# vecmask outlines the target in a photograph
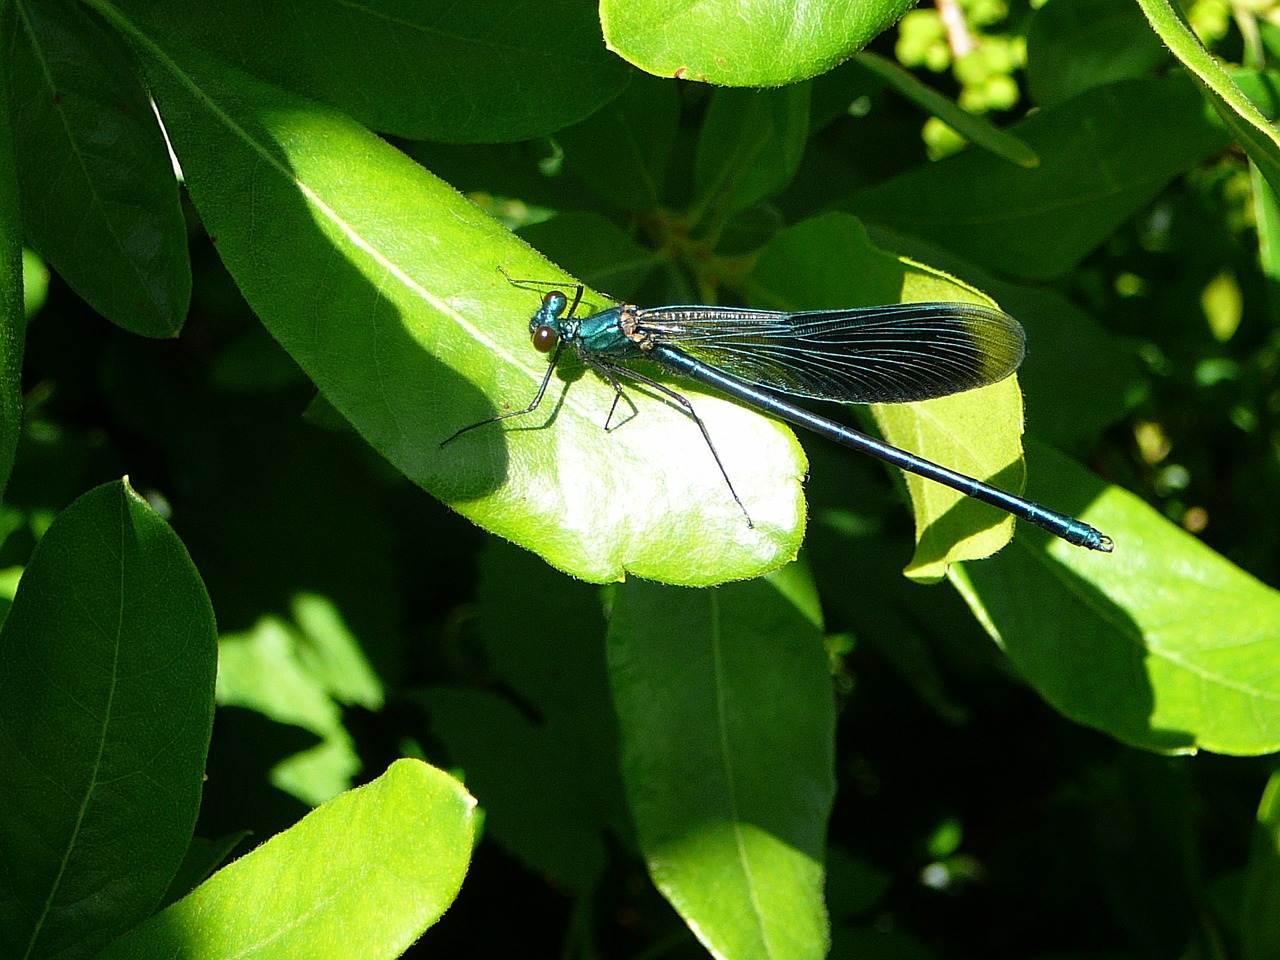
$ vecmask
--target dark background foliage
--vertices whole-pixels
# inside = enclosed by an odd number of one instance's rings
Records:
[[[454,871],[380,902],[343,904],[320,923],[330,933],[354,917],[389,932],[312,956],[395,956],[449,906],[407,954],[626,956],[1068,957],[1273,956],[1278,942],[1273,751],[1280,745],[1277,409],[1275,146],[1237,106],[1160,7],[1099,0],[962,4],[971,52],[935,11],[888,4],[835,4],[801,50],[743,19],[690,34],[677,71],[649,4],[416,5],[393,18],[338,6],[3,3],[8,122],[1,204],[6,327],[0,456],[14,462],[0,511],[6,607],[0,659],[0,784],[0,864],[32,863],[0,886],[0,954],[140,956],[165,944],[156,921],[109,945],[210,872],[406,756],[451,772],[480,803],[477,847],[445,777],[432,816],[387,803],[382,828],[406,849],[437,842]],[[635,422],[604,432],[611,388],[569,364],[534,423],[439,449],[456,427],[528,402],[542,369],[525,336],[537,298],[497,274],[564,279],[504,227],[591,288],[641,303],[724,301],[778,308],[884,301],[921,293],[992,297],[1024,323],[1027,494],[1100,525],[1118,541],[1114,556],[1089,555],[1002,520],[984,507],[940,505],[873,462],[693,394],[760,524],[749,533],[688,421],[639,393]],[[1009,392],[934,415],[881,409],[857,422],[937,458],[967,457],[1008,487],[1020,483],[1021,406]],[[1267,115],[1280,34],[1264,13],[1199,4],[1187,13],[1255,105]],[[348,824],[292,855],[358,892],[343,870],[391,855]],[[153,777],[152,798],[96,820],[110,775],[80,776],[105,757],[112,775]],[[99,703],[103,753],[52,690],[134,691]],[[136,873],[147,882],[93,889],[106,919],[86,925],[66,880]],[[133,864],[121,836],[173,813],[154,863]],[[165,774],[130,755],[142,734],[169,735]],[[67,827],[76,788],[101,843]],[[151,97],[185,176],[177,190]],[[157,609],[119,620],[109,614],[139,595]],[[26,310],[15,300],[19,240],[25,248]],[[128,685],[128,661],[172,682]],[[111,552],[112,532],[161,548]],[[291,931],[302,907],[260,911]],[[157,718],[118,730],[115,714]]]

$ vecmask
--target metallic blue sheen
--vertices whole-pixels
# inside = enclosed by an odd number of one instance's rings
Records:
[[[701,431],[734,498],[752,522],[718,456],[708,431],[686,397],[622,364],[624,360],[649,359],[669,371],[700,382],[760,410],[1013,514],[1072,544],[1109,554],[1114,541],[1088,524],[905,451],[800,407],[773,391],[842,403],[907,402],[949,395],[997,382],[1014,372],[1023,359],[1026,338],[1017,322],[999,310],[975,304],[938,302],[818,311],[790,312],[711,306],[666,306],[645,308],[623,303],[581,318],[574,315],[583,291],[579,286],[572,300],[561,290],[550,289],[528,324],[535,348],[552,354],[548,370],[533,401],[526,408],[465,427],[443,441],[442,446],[478,426],[531,412],[541,403],[562,347],[568,344],[622,396],[621,378],[641,382],[683,407]],[[515,285],[550,285],[512,280]]]

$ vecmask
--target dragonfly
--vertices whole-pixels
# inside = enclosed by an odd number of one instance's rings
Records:
[[[783,396],[858,404],[915,402],[942,397],[997,383],[1015,372],[1025,355],[1025,335],[1019,322],[1001,310],[973,303],[938,301],[796,312],[709,305],[636,306],[625,302],[579,317],[584,287],[574,284],[572,298],[553,282],[514,279],[499,267],[507,281],[523,289],[544,290],[541,305],[528,321],[533,348],[549,357],[547,372],[528,406],[463,427],[440,443],[442,447],[479,428],[534,412],[542,402],[562,351],[568,346],[615,389],[615,397],[606,422],[607,429],[624,394],[623,380],[643,385],[677,404],[698,427],[735,501],[752,526],[751,517],[733,485],[706,426],[688,398],[671,387],[626,365],[637,358],[651,361],[668,372],[708,386],[744,404],[1005,511],[1072,544],[1103,553],[1113,552],[1114,541],[1087,523],[918,456],[800,406]]]

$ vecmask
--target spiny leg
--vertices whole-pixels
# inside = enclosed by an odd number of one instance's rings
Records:
[[[527,279],[519,279],[511,277],[503,267],[499,265],[498,269],[509,283],[514,286],[527,288],[534,287],[544,287],[551,290],[558,290],[569,285],[576,291],[566,315],[567,318],[572,318],[581,301],[584,291],[584,286],[580,284],[565,285],[557,282]]]
[[[639,414],[635,405],[626,394],[620,381],[614,374],[611,369],[597,362],[592,363],[593,368],[613,386],[615,395],[605,422],[605,429],[607,433],[619,428]],[[631,409],[631,414],[625,419],[616,424],[611,423],[619,401],[625,398]]]
[[[654,389],[680,406],[697,425],[733,497],[747,521],[750,528],[754,528],[754,523],[742,500],[737,493],[707,429],[703,421],[687,398],[666,385],[626,367],[603,362],[594,358],[589,363],[616,387],[621,394],[621,387],[615,373]],[[615,407],[618,400],[615,395]]]
[[[546,373],[534,398],[526,408],[516,411],[512,411],[474,423],[460,429],[440,443],[441,449],[464,434],[482,426],[529,414],[536,410],[541,403],[555,369],[561,347],[559,343],[550,359]]]

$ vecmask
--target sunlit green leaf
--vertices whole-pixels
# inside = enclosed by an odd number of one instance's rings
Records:
[[[759,305],[779,309],[820,308],[931,300],[950,300],[992,303],[970,287],[928,268],[897,258],[872,246],[860,222],[844,214],[828,214],[780,232],[763,252],[748,280],[753,298]],[[914,404],[881,404],[871,407],[877,425],[889,442],[938,463],[1017,492],[1022,482],[1020,437],[1022,421],[1021,398],[1014,378],[1003,383],[951,397]],[[916,518],[918,547],[911,574],[925,580],[939,578],[949,562],[988,555],[1007,543],[1012,524],[1008,517],[953,490],[910,474],[904,474]]]
[[[129,933],[100,955],[101,960],[146,960],[177,957],[216,960],[250,956],[346,960],[396,958],[438,919],[457,895],[470,859],[475,823],[475,800],[449,775],[416,760],[398,760],[376,781],[341,795],[217,873],[186,897]]]
[[[833,796],[833,708],[815,596],[805,570],[792,566],[768,579],[703,591],[680,590],[631,581],[619,588],[607,639],[610,677],[621,730],[623,775],[639,840],[654,882],[715,957],[822,957],[828,945],[827,920],[822,898],[824,832]]]
[[[1159,37],[1199,82],[1206,97],[1223,118],[1231,132],[1263,174],[1274,190],[1280,190],[1280,134],[1264,114],[1241,90],[1218,60],[1205,49],[1175,6],[1167,0],[1138,0],[1138,4]]]
[[[1097,491],[1087,509],[1067,491],[1085,489],[1076,468],[1063,458],[1045,454],[1031,457],[1032,490],[1072,510],[1115,538],[1115,553],[1104,556],[1050,541],[1034,530],[1021,530],[1012,547],[988,562],[951,569],[953,581],[1022,674],[1051,705],[1075,721],[1099,728],[1116,739],[1151,751],[1184,752],[1206,749],[1221,753],[1256,755],[1280,750],[1280,676],[1273,666],[1280,658],[1280,595],[1164,519],[1128,492],[1093,481]]]
[[[137,43],[194,201],[243,293],[270,331],[365,439],[408,477],[487,529],[533,550],[558,567],[588,580],[607,581],[629,572],[672,582],[703,584],[751,576],[776,567],[795,554],[803,522],[802,455],[793,438],[774,424],[727,401],[699,397],[696,405],[753,521],[736,505],[704,440],[683,412],[635,393],[636,416],[612,430],[604,430],[616,394],[595,375],[576,377],[571,363],[553,381],[543,408],[521,422],[474,431],[443,449],[440,443],[460,428],[527,404],[544,375],[546,359],[529,344],[527,319],[539,305],[538,292],[512,287],[496,270],[501,265],[514,277],[562,281],[564,276],[444,184],[340,114],[247,78],[181,45],[165,46],[118,16],[115,23]],[[588,292],[585,309],[608,305]]]
[[[739,0],[719,3],[665,2],[654,0],[606,0],[600,6],[601,23],[610,49],[647,72],[660,76],[703,81],[728,86],[771,87],[801,81],[833,68],[897,21],[913,4],[900,0],[842,1],[813,5],[790,0],[765,5]]]

